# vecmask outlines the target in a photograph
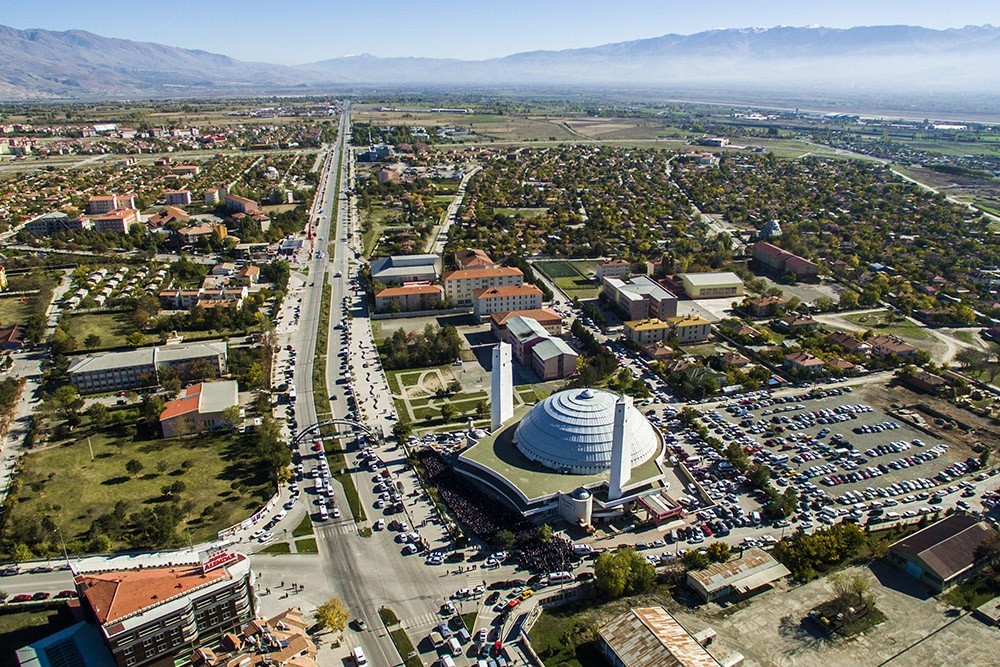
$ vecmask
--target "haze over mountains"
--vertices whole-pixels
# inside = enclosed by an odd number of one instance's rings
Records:
[[[82,31],[19,30],[0,25],[0,95],[2,99],[169,97],[272,93],[321,93],[368,85],[589,86],[667,88],[679,90],[743,90],[766,89],[791,93],[885,93],[926,95],[994,95],[1000,93],[1000,27],[978,26],[941,30],[909,26],[880,26],[845,29],[788,27],[714,30],[690,35],[670,34],[655,38],[558,51],[535,51],[479,61],[421,58],[381,58],[369,55],[336,58],[294,67],[245,62],[209,52],[105,37]]]

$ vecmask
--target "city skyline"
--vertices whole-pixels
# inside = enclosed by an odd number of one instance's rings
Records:
[[[448,0],[417,4],[392,1],[374,6],[304,0],[278,10],[263,3],[222,0],[209,4],[180,0],[172,4],[172,15],[192,17],[196,20],[166,21],[162,7],[110,0],[100,3],[103,11],[62,0],[39,3],[22,3],[3,8],[0,23],[21,29],[85,30],[102,36],[152,42],[224,54],[241,60],[296,65],[330,58],[367,53],[383,57],[422,57],[473,60],[503,56],[523,51],[572,49],[653,37],[670,33],[691,34],[714,29],[819,25],[834,28],[874,25],[906,24],[938,29],[987,24],[996,17],[996,6],[986,0],[969,0],[941,7],[940,3],[891,1],[874,4],[850,0],[834,6],[807,6],[783,0],[749,4],[726,0],[712,3],[710,8],[631,0],[616,4],[614,12],[595,0],[548,2],[541,6],[520,1],[473,6]],[[337,41],[327,38],[337,32]]]

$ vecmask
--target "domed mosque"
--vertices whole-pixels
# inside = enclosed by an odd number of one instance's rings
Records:
[[[626,508],[640,504],[658,522],[680,515],[681,509],[666,496],[662,465],[664,446],[662,435],[632,403],[631,399],[602,389],[576,388],[555,393],[536,405],[514,409],[510,346],[503,343],[494,348],[491,391],[492,429],[488,435],[470,433],[470,446],[460,454],[454,467],[486,491],[513,506],[525,516],[542,522],[561,517],[571,523],[584,526],[621,516]]]

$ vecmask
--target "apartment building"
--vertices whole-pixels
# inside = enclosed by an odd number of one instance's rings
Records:
[[[564,327],[563,317],[553,310],[546,308],[537,309],[496,313],[490,315],[491,332],[497,340],[504,340],[503,336],[509,320],[518,316],[530,318],[538,322],[550,336],[558,336],[562,335]]]
[[[78,217],[73,217],[61,212],[51,212],[27,221],[24,225],[25,231],[32,235],[45,237],[57,233],[63,232],[72,233],[78,231],[92,229],[90,219],[84,216]]]
[[[165,201],[166,205],[181,206],[191,205],[192,199],[191,191],[185,190],[176,190],[174,191],[168,191],[165,196]]]
[[[597,280],[601,281],[605,278],[627,278],[630,273],[630,263],[625,260],[619,259],[614,259],[598,263],[596,274]]]
[[[798,280],[815,280],[818,275],[818,265],[812,262],[765,241],[759,241],[753,245],[753,260],[768,271],[775,274],[791,274]]]
[[[378,258],[371,263],[370,267],[372,280],[388,285],[401,285],[405,283],[422,282],[432,283],[437,281],[441,268],[441,257],[431,254],[421,254],[419,255],[401,255]]]
[[[224,200],[226,208],[235,213],[243,213],[247,214],[259,211],[259,206],[257,202],[247,198],[232,194],[226,194]]]
[[[126,208],[122,209],[116,209],[103,214],[95,215],[91,220],[94,230],[98,232],[107,233],[125,234],[129,233],[131,226],[140,223],[139,211],[133,208]]]
[[[444,290],[445,300],[457,306],[472,306],[474,292],[492,288],[519,286],[524,284],[523,274],[520,269],[512,267],[499,267],[497,268],[487,268],[460,270],[449,272],[443,276],[442,283]],[[516,310],[524,308],[509,308],[505,310]]]
[[[536,286],[528,284],[500,286],[473,291],[473,315],[482,322],[491,314],[497,313],[541,308],[543,295],[541,290]]]
[[[129,208],[135,208],[134,195],[130,194],[124,195],[112,194],[114,195],[91,196],[86,208],[87,213],[94,214],[104,214],[116,209]]]

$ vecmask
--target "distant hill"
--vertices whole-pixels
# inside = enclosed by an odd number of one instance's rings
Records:
[[[847,89],[968,91],[1000,90],[1000,79],[994,74],[1000,66],[1000,29],[989,26],[939,30],[908,26],[877,26],[846,29],[786,27],[714,30],[690,35],[670,34],[654,38],[560,51],[532,51],[481,61],[393,58],[379,58],[368,55],[327,60],[302,66],[306,70],[345,81],[375,83],[436,83],[702,85],[803,87],[834,86]]]
[[[76,97],[185,96],[253,91],[302,85],[315,78],[299,70],[277,65],[243,62],[221,55],[198,50],[187,50],[158,44],[108,38],[83,31],[20,30],[0,25],[0,99],[72,98]]]
[[[959,29],[935,30],[910,26],[880,26],[845,29],[784,27],[714,30],[691,35],[670,34],[654,38],[558,51],[535,51],[479,61],[424,58],[382,58],[366,55],[330,59],[296,67],[244,62],[210,52],[104,37],[81,31],[19,30],[0,25],[0,99],[164,97],[300,92],[330,92],[348,85],[378,84],[604,86],[611,90],[632,86],[709,91],[720,89],[790,91],[798,93],[919,93],[925,96],[961,93],[1000,94],[1000,29],[989,26],[969,26]]]

